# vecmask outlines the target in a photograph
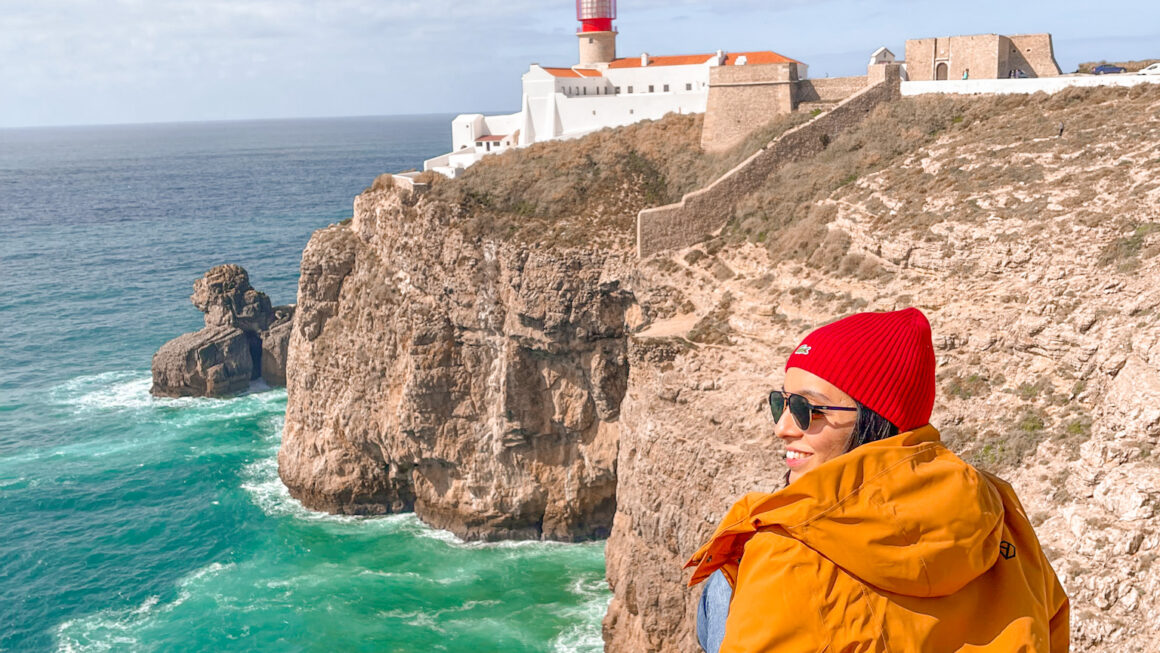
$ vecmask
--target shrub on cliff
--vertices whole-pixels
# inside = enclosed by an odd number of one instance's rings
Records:
[[[616,129],[606,129],[578,139],[541,143],[482,159],[456,180],[437,179],[428,198],[449,203],[461,208],[462,227],[473,235],[568,246],[586,245],[627,246],[632,242],[634,219],[641,209],[678,201],[683,194],[705,186],[784,131],[809,117],[795,114],[778,119],[735,148],[720,154],[704,154],[699,147],[703,115],[669,115],[660,120],[643,122]]]
[[[1142,143],[1155,142],[1148,123],[1135,118],[1160,100],[1160,86],[1144,85],[1132,88],[1073,88],[1054,94],[987,96],[919,96],[882,105],[863,123],[839,136],[819,156],[783,167],[737,206],[729,231],[730,239],[762,242],[779,258],[797,259],[836,270],[849,265],[838,245],[849,240],[830,236],[835,203],[855,205],[874,218],[878,227],[897,232],[910,232],[919,240],[940,239],[928,227],[947,220],[981,223],[992,216],[1036,220],[1091,204],[1102,188],[1131,185],[1134,167],[1145,162],[1123,158],[1120,165],[1083,167],[1063,180],[1051,171],[1070,158],[1092,160],[1114,155],[1103,143],[1108,134]],[[1149,248],[1148,234],[1138,231],[1143,219],[1117,216],[1126,235],[1122,248],[1104,253],[1104,264],[1123,263],[1124,259],[1154,255],[1160,248]],[[954,149],[954,159],[929,168],[914,161],[924,147]],[[978,203],[998,187],[1010,189],[1001,206],[983,206]],[[891,188],[892,204],[886,207],[877,196],[877,187]],[[1069,194],[1061,203],[1050,194],[1064,184]],[[1091,220],[1107,225],[1108,216],[1095,212]],[[872,173],[878,175],[872,184],[857,183]]]

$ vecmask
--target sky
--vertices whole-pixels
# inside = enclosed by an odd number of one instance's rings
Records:
[[[516,111],[520,100],[520,77],[530,64],[571,65],[577,61],[575,2],[569,0],[0,0],[0,127],[337,116]],[[883,44],[902,58],[907,38],[983,33],[1053,33],[1056,59],[1066,73],[1083,61],[1160,58],[1160,1],[1124,0],[1108,6],[1086,0],[975,0],[956,4],[926,0],[619,0],[618,55],[624,56],[704,53],[716,51],[772,50],[807,63],[812,77],[864,74],[868,55]]]

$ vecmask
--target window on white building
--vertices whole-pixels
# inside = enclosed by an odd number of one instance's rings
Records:
[[[618,95],[621,93],[621,87],[617,86],[614,90],[615,90],[615,94]]]
[[[627,88],[627,93],[632,94],[634,91],[634,87],[631,85],[630,84]]]
[[[692,91],[692,84],[690,83],[686,83],[686,91]]]
[[[584,87],[583,90],[583,94],[586,95],[587,95],[587,87]]]
[[[653,93],[655,88],[654,85],[649,85],[648,90],[649,93]]]
[[[664,92],[668,92],[670,91],[670,87],[669,84],[665,84],[664,86],[663,84],[663,90]]]

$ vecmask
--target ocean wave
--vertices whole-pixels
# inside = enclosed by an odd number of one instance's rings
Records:
[[[139,633],[151,627],[190,598],[195,592],[194,586],[234,567],[233,563],[219,563],[215,562],[192,573],[177,582],[178,596],[171,601],[162,603],[159,596],[150,595],[137,606],[127,608],[105,609],[89,615],[68,620],[60,624],[55,631],[56,644],[58,653],[98,653],[117,650],[134,650],[143,648]]]
[[[149,373],[138,370],[121,370],[77,377],[49,389],[47,395],[50,403],[73,408],[75,412],[85,414],[91,413],[164,408],[227,409],[241,409],[241,413],[251,413],[268,405],[285,399],[285,389],[272,389],[264,382],[260,380],[253,382],[248,390],[236,396],[228,398],[183,397],[175,398],[154,397],[149,392],[152,386],[152,378]]]
[[[77,377],[52,388],[48,391],[48,398],[53,404],[70,406],[80,411],[103,411],[125,409],[140,409],[150,407],[153,399],[149,393],[152,382],[151,376],[145,376],[139,371],[113,371],[92,375]]]
[[[447,530],[437,529],[420,521],[421,528],[415,531],[415,535],[437,540],[456,549],[478,549],[513,550],[513,553],[523,553],[531,551],[555,551],[561,549],[574,549],[578,547],[595,546],[591,542],[584,543],[556,542],[550,539],[501,539],[491,543],[484,540],[474,540],[464,539]]]
[[[611,599],[611,593],[603,576],[579,576],[569,586],[570,592],[584,599],[580,605],[560,610],[560,615],[579,622],[561,632],[552,643],[552,650],[556,653],[595,653],[603,650],[602,620]]]
[[[366,528],[375,528],[390,531],[399,531],[419,522],[412,513],[407,513],[383,516],[364,516],[338,515],[310,510],[290,495],[289,491],[278,476],[276,450],[276,446],[274,453],[251,463],[243,469],[241,488],[247,492],[253,501],[267,516],[275,518],[289,518],[302,521],[346,525],[356,525]],[[276,439],[280,442],[280,428]]]

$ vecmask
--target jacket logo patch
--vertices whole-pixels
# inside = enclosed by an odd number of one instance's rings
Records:
[[[1003,540],[1000,545],[1000,555],[1005,559],[1010,559],[1015,557],[1016,553],[1016,547],[1011,543]]]
[[[811,349],[811,347],[807,345],[802,345],[793,353],[803,355],[808,355]]]

